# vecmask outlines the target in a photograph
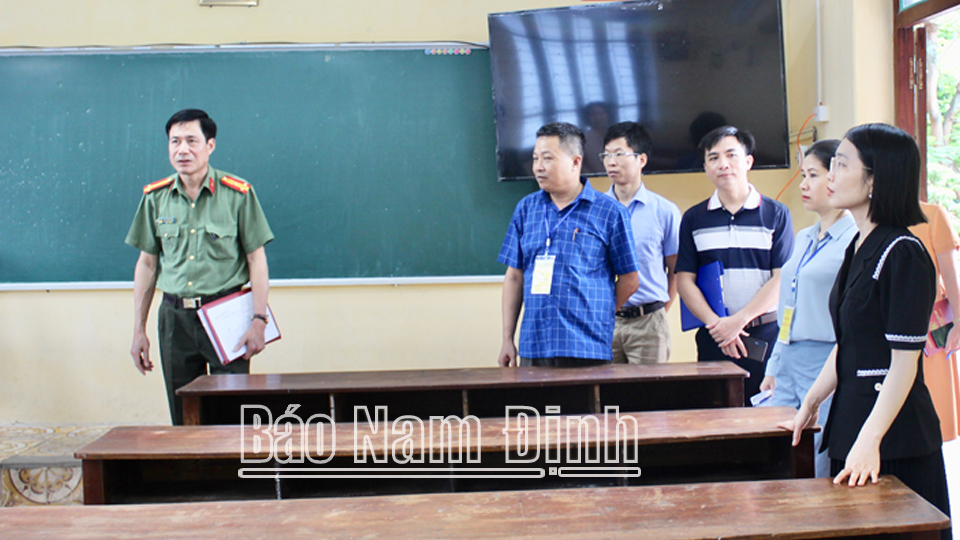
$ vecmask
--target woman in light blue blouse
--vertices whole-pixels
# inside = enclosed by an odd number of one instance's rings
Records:
[[[820,215],[820,222],[797,233],[794,252],[781,271],[780,299],[778,317],[781,330],[766,368],[761,390],[773,390],[773,396],[762,405],[799,407],[807,392],[816,379],[836,342],[831,318],[828,308],[828,298],[847,247],[857,232],[853,217],[844,210],[833,209],[830,205],[826,187],[830,161],[840,142],[836,140],[822,140],[807,149],[802,166],[803,180],[800,187],[804,208]],[[817,477],[829,477],[830,463],[826,453],[818,453],[815,460]],[[821,406],[820,422],[825,422],[830,403],[829,397]],[[815,434],[815,448],[819,449],[821,434]]]

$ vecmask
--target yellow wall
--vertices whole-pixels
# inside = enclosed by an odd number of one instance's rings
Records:
[[[345,3],[310,0],[263,0],[257,8],[200,8],[195,0],[38,0],[0,4],[0,47],[126,46],[160,44],[207,44],[255,42],[487,41],[486,14],[492,12],[576,4],[575,0],[353,0]],[[254,372],[281,372],[493,365],[500,345],[500,284],[493,284],[322,287],[273,287],[270,297],[284,336],[254,361]],[[118,422],[159,423],[168,421],[160,372],[141,377],[128,356],[132,326],[132,295],[129,290],[0,292],[0,422]],[[819,126],[822,134],[837,137],[857,122],[893,119],[892,74],[892,17],[888,3],[875,0],[831,0],[825,3],[824,94],[833,119]],[[791,130],[796,132],[816,104],[813,0],[788,0],[783,2]],[[648,186],[686,208],[709,196],[713,188],[702,175],[648,176]],[[675,362],[696,358],[692,335],[679,333],[678,309],[671,311]],[[751,179],[765,195],[775,196],[792,175],[792,171],[755,172]],[[798,229],[815,221],[800,205],[795,182],[781,198],[792,209]],[[148,323],[155,344],[154,317]],[[594,186],[605,189],[607,182],[600,180]]]
[[[841,138],[847,129],[859,124],[871,122],[895,123],[894,97],[893,30],[893,11],[889,3],[872,0],[822,1],[824,12],[823,24],[824,40],[823,49],[824,97],[831,110],[831,121],[823,126],[824,138]]]

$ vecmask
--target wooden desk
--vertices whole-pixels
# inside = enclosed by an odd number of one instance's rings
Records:
[[[155,505],[83,507],[21,507],[0,509],[0,538],[104,539],[180,539],[232,540],[238,538],[361,538],[552,539],[603,538],[607,539],[698,540],[705,538],[745,539],[870,538],[938,540],[940,530],[951,526],[948,518],[893,477],[885,475],[878,484],[859,488],[833,485],[829,479],[806,479],[646,487],[413,495],[368,498],[225,502]]]
[[[111,504],[213,500],[290,498],[636,485],[813,477],[813,430],[806,431],[798,447],[791,446],[791,433],[777,428],[777,423],[794,417],[793,408],[759,408],[740,408],[624,413],[619,416],[626,430],[618,431],[615,415],[548,416],[526,425],[529,446],[524,447],[519,437],[517,418],[479,418],[471,431],[442,432],[436,420],[407,430],[408,451],[416,457],[424,451],[424,463],[403,463],[404,433],[387,429],[387,424],[342,423],[330,426],[321,447],[316,440],[317,425],[292,429],[290,456],[308,458],[302,463],[280,463],[269,438],[251,426],[120,427],[75,452],[83,464],[85,504]],[[578,458],[578,451],[594,452],[605,447],[605,457],[592,464]],[[608,476],[594,467],[612,467],[629,475]],[[367,448],[369,457],[364,464],[355,459],[355,450]],[[581,435],[577,429],[580,417],[592,427]],[[324,464],[312,464],[309,458],[332,457]],[[558,429],[570,420],[573,430]],[[263,445],[255,450],[255,438],[259,436]],[[531,460],[525,463],[516,462],[523,454]]]
[[[543,413],[546,406],[559,405],[565,414],[601,413],[605,406],[619,406],[622,411],[672,410],[743,406],[746,371],[729,362],[693,362],[643,366],[613,365],[584,368],[492,368],[238,375],[220,375],[202,376],[176,391],[183,399],[184,423],[188,425],[241,424],[241,404],[259,404],[268,407],[276,418],[292,403],[300,404],[300,415],[327,414],[337,422],[353,420],[354,406],[388,406],[391,416],[412,415],[423,418],[433,415],[492,417],[504,416],[505,405],[529,405]]]

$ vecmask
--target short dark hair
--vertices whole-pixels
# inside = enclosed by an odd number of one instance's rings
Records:
[[[200,124],[201,130],[207,140],[216,138],[217,130],[216,124],[208,115],[205,111],[198,109],[183,109],[170,117],[166,124],[166,133],[168,137],[172,126],[182,123],[198,120]]]
[[[829,170],[831,160],[835,155],[837,148],[841,142],[836,139],[824,139],[816,142],[807,149],[804,153],[804,157],[813,155],[815,157],[820,161],[824,169]]]
[[[611,126],[606,132],[603,142],[604,146],[615,139],[624,138],[631,149],[638,154],[646,154],[649,159],[653,145],[652,140],[649,134],[642,125],[634,122],[623,122]]]
[[[700,141],[698,148],[700,156],[705,158],[707,152],[719,143],[723,139],[727,137],[734,137],[743,146],[746,155],[752,155],[755,148],[755,138],[746,130],[741,130],[733,126],[726,125],[715,129],[706,134]]]
[[[559,143],[564,150],[574,156],[583,156],[583,152],[585,147],[585,135],[578,127],[572,124],[563,122],[545,124],[536,133],[536,138],[555,136],[559,138]]]
[[[926,222],[919,200],[921,158],[918,146],[912,136],[899,128],[881,123],[872,123],[853,127],[843,137],[856,147],[866,173],[872,173],[873,183],[868,216],[875,224],[906,227]]]

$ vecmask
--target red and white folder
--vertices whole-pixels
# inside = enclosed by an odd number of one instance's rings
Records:
[[[248,329],[253,319],[254,310],[252,289],[245,289],[202,306],[198,311],[200,319],[213,345],[222,364],[225,365],[243,356],[247,350],[245,345],[235,352],[234,349]],[[271,309],[268,304],[267,309],[268,322],[265,331],[265,344],[278,340],[281,336]]]

